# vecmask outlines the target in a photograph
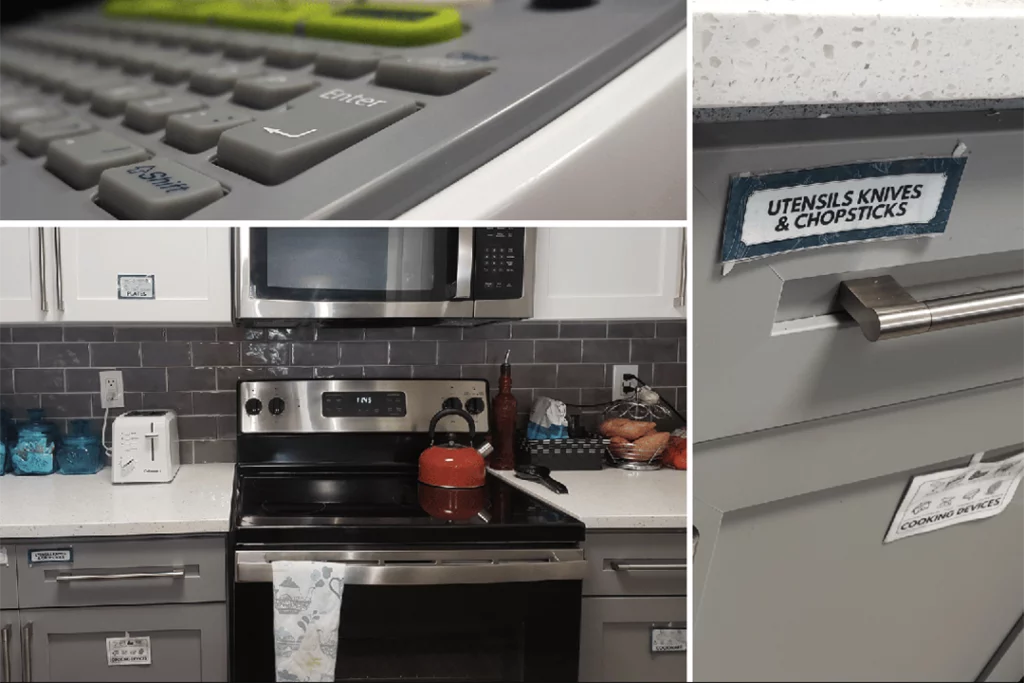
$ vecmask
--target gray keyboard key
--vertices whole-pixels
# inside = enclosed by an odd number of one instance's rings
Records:
[[[29,103],[24,105],[14,104],[0,109],[0,137],[8,138],[15,137],[23,125],[37,121],[57,119],[66,115],[66,111],[62,108],[50,105]]]
[[[405,57],[392,57],[381,61],[377,68],[375,83],[380,86],[434,95],[446,95],[457,91],[489,74],[492,69],[484,64],[465,60],[436,57],[411,58]]]
[[[77,81],[66,81],[64,89],[64,100],[73,103],[80,103],[89,100],[94,91],[132,83],[120,73],[111,71]]]
[[[47,148],[51,141],[85,134],[96,130],[95,126],[88,122],[75,117],[67,117],[48,121],[39,121],[22,126],[19,135],[18,148],[29,156],[36,157],[41,156],[46,153]]]
[[[98,197],[99,203],[121,218],[132,220],[173,220],[182,219],[223,196],[223,189],[219,183],[212,179],[166,158],[155,157],[144,162],[104,170],[99,180]]]
[[[268,65],[285,68],[297,68],[312,63],[317,56],[317,52],[331,43],[300,38],[291,38],[275,41],[269,45],[265,57],[265,61]]]
[[[314,72],[321,75],[338,78],[349,79],[354,79],[374,71],[385,53],[368,49],[339,45],[321,52],[316,56]]]
[[[167,95],[158,97],[133,101],[128,104],[125,110],[124,125],[144,133],[150,133],[164,128],[169,117],[174,114],[195,111],[202,109],[206,106],[201,100],[187,95]]]
[[[263,74],[265,70],[259,63],[226,64],[223,63],[195,72],[190,79],[190,85],[191,89],[204,94],[216,95],[230,90],[238,80]]]
[[[167,144],[189,153],[198,153],[214,147],[224,131],[254,121],[253,117],[239,110],[235,110],[224,107],[212,107],[205,110],[189,113],[171,115],[167,120],[164,140]]]
[[[263,55],[267,50],[271,37],[258,33],[246,33],[240,32],[226,34],[222,41],[223,51],[226,57],[239,60],[249,60]]]
[[[102,131],[77,137],[53,141],[48,147],[46,168],[76,189],[85,189],[98,183],[101,173],[106,169],[142,161],[150,156],[146,150],[120,137]]]
[[[144,84],[134,84],[122,85],[95,91],[92,96],[92,103],[91,110],[99,115],[112,116],[123,113],[127,103],[134,100],[152,98],[162,95],[164,91],[154,85]]]
[[[168,84],[176,84],[188,80],[197,72],[219,64],[221,60],[216,55],[194,55],[190,54],[179,59],[170,61],[162,61],[154,65],[153,80]]]
[[[318,85],[316,80],[304,74],[269,74],[240,80],[236,83],[232,100],[236,103],[262,110],[274,108],[307,92]]]
[[[218,143],[218,163],[245,176],[269,185],[278,184],[304,171],[416,111],[416,102],[403,98],[373,97],[340,89],[329,89],[320,93],[307,95],[295,103],[295,108],[225,132]]]

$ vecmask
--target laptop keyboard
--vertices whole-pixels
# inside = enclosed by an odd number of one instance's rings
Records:
[[[273,11],[253,11],[253,4],[216,0],[182,3],[159,0],[115,0],[100,10],[61,15],[4,33],[0,55],[1,218],[42,219],[95,219],[392,218],[508,148],[584,97],[674,32],[664,19],[685,23],[685,3],[654,0],[632,8],[630,0],[611,1],[562,11],[531,9],[528,2],[439,9],[365,4],[340,6],[272,3]],[[573,25],[581,31],[574,39],[564,31]],[[428,24],[414,32],[408,25]]]

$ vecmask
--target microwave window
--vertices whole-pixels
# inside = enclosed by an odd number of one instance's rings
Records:
[[[252,230],[250,276],[258,298],[309,301],[444,301],[451,297],[454,290],[457,249],[457,230],[446,228],[260,228]]]

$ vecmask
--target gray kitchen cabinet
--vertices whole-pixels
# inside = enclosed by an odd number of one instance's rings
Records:
[[[119,607],[100,607],[21,610],[23,637],[27,638],[28,667],[33,681],[222,681],[227,679],[227,622],[226,611],[223,604],[184,604]],[[106,638],[124,638],[126,634],[136,637],[150,637],[151,663],[147,665],[108,666]]]
[[[0,549],[0,571],[0,609],[13,609],[18,607],[17,572],[17,564],[16,559],[18,552],[18,548],[12,544],[1,544]]]
[[[588,567],[584,578],[581,623],[579,679],[584,681],[686,681],[686,649],[675,646],[655,652],[654,635],[686,641],[686,550],[687,536],[685,530],[656,531],[628,531],[588,532],[585,545]]]
[[[686,622],[686,597],[603,597],[584,599],[581,612],[580,661],[580,681],[670,681],[681,682],[686,680],[686,650],[652,652],[652,632],[656,629],[670,629],[685,636]]]
[[[0,612],[10,646],[4,649],[5,663],[10,660],[11,680],[54,681],[226,681],[228,676],[228,616],[226,602],[225,538],[217,536],[157,537],[109,540],[49,539],[27,540],[17,546],[6,545],[8,564],[0,567],[4,611]],[[107,638],[126,637],[150,637],[151,660],[149,664],[107,666]],[[54,561],[54,551],[66,551],[70,561]],[[49,562],[31,554],[35,551],[47,551]]]
[[[694,347],[701,349],[693,380],[701,395],[692,410],[700,442],[995,384],[1024,377],[1020,348],[1024,347],[1024,322],[1019,318],[998,320],[871,343],[837,303],[837,292],[842,281],[889,275],[920,301],[1024,285],[1024,218],[1019,192],[1024,182],[1024,136],[1020,111],[979,112],[922,116],[853,117],[828,121],[780,121],[694,126],[693,282],[695,315],[706,322],[695,330]],[[722,231],[731,177],[739,174],[812,168],[875,159],[948,156],[959,143],[967,146],[970,154],[944,234],[934,237],[882,240],[804,250],[736,264],[726,276],[721,265]]]
[[[19,682],[23,681],[22,670],[22,656],[21,623],[18,610],[0,610],[0,650],[0,674],[4,683]]]

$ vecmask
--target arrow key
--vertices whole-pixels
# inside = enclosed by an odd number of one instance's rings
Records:
[[[169,116],[166,123],[165,143],[188,153],[198,153],[214,147],[223,132],[253,121],[253,117],[237,109],[220,106],[216,106],[205,110],[188,113],[177,114]]]
[[[416,102],[403,98],[377,98],[336,89],[329,89],[317,95],[309,94],[303,97],[294,108],[224,132],[218,144],[218,164],[267,185],[275,185],[291,178],[416,111]]]
[[[280,105],[316,87],[317,83],[314,79],[304,74],[271,74],[239,80],[236,84],[232,100],[236,103],[257,109],[266,110]]]

